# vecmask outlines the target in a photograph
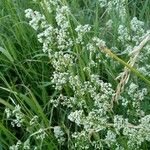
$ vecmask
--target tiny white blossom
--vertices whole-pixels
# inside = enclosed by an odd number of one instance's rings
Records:
[[[5,111],[7,119],[9,119],[12,114],[10,109],[8,108],[6,108]]]
[[[107,134],[105,140],[105,141],[110,148],[111,144],[114,144],[116,141],[116,134],[113,132],[109,130],[108,129]]]
[[[91,26],[88,24],[84,25],[79,25],[75,28],[75,32],[76,31],[78,35],[76,39],[76,43],[80,43],[83,44],[84,42],[83,43],[83,38],[84,34],[90,31],[91,30]]]
[[[54,134],[60,144],[63,144],[65,140],[64,136],[64,132],[62,130],[60,126],[55,126],[54,129]]]
[[[37,134],[36,135],[36,139],[44,140],[47,135],[45,131],[43,131],[45,130],[41,128],[36,132]]]
[[[102,40],[97,37],[93,37],[92,39],[95,44],[98,48],[101,47],[105,47],[106,45],[105,41]]]
[[[19,140],[18,141],[16,144],[17,145],[13,145],[9,147],[9,150],[19,150],[20,149],[20,145],[23,143]]]
[[[78,125],[82,124],[84,115],[83,114],[83,110],[76,110],[75,112],[71,112],[68,116],[68,119],[73,122],[74,122]]]

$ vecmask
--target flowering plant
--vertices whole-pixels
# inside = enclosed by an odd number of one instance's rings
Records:
[[[11,150],[18,149],[31,149],[29,148],[39,149],[46,148],[47,141],[51,140],[58,145],[56,149],[75,149],[79,150],[102,149],[122,150],[143,149],[150,148],[147,146],[150,141],[150,118],[149,111],[143,107],[147,103],[149,92],[150,81],[148,79],[150,71],[149,59],[150,47],[150,32],[145,29],[145,24],[136,17],[128,18],[128,11],[126,1],[113,0],[109,1],[105,0],[100,0],[94,3],[100,10],[105,10],[104,16],[110,18],[105,21],[103,26],[99,26],[100,34],[95,34],[93,24],[81,24],[76,18],[71,7],[68,7],[70,3],[62,0],[44,0],[36,3],[40,5],[41,11],[31,9],[31,8],[25,10],[25,16],[28,20],[28,24],[36,31],[37,39],[41,46],[41,50],[48,58],[49,65],[52,69],[50,80],[51,86],[54,92],[50,96],[46,106],[43,108],[48,110],[48,114],[43,114],[42,110],[37,102],[34,100],[36,107],[40,109],[40,116],[34,115],[27,117],[20,105],[16,105],[14,110],[5,109],[7,120],[11,121],[12,126],[22,127],[24,121],[28,120],[26,131],[29,133],[24,141],[19,141],[14,145],[9,146]],[[115,36],[116,42],[111,41],[111,31],[113,34],[114,27],[116,32]],[[119,18],[116,20],[111,19],[112,12]],[[36,141],[41,141],[40,146],[36,146]],[[46,119],[40,120],[41,115],[43,119],[46,115]],[[124,65],[122,69],[121,63]]]

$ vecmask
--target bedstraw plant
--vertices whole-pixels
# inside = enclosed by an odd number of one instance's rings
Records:
[[[1,4],[3,8],[0,14],[1,27],[0,44],[0,63],[1,61],[0,85],[1,99],[0,97],[1,110],[0,115],[1,119],[0,126],[0,145],[2,149],[18,150],[27,149],[41,150],[45,149],[52,150],[62,150],[66,149],[71,150],[105,150],[109,149],[114,150],[146,150],[150,149],[150,111],[149,107],[150,85],[150,65],[149,61],[150,47],[150,32],[149,27],[150,5],[150,1],[114,0],[71,0],[32,0],[28,1],[2,0]]]

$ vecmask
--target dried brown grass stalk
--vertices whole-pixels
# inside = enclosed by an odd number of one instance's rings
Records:
[[[118,85],[117,86],[115,95],[112,100],[112,104],[115,100],[115,102],[118,102],[119,97],[122,92],[124,91],[124,87],[127,82],[128,82],[130,75],[130,69],[129,69],[126,67],[125,67],[123,72],[121,73],[119,77],[117,77],[117,79],[120,78],[120,81]],[[142,41],[141,41],[139,45],[134,47],[132,52],[130,54],[130,58],[128,62],[128,64],[132,67],[134,66],[137,60],[141,50],[150,39],[150,33],[149,33],[144,36]]]
[[[117,86],[115,95],[113,96],[112,101],[112,109],[113,107],[114,102],[116,102],[118,103],[118,100],[121,94],[124,90],[124,87],[127,82],[128,82],[130,75],[130,69],[125,66],[124,69],[125,70],[121,73],[120,74],[116,79],[120,79],[120,81]],[[142,40],[139,45],[134,47],[132,52],[130,54],[130,58],[128,62],[127,63],[132,67],[134,66],[137,61],[139,55],[141,50],[150,39],[150,32],[148,32],[148,33],[144,35]],[[106,54],[111,55],[116,55],[112,53],[111,50],[107,49],[109,48],[104,47],[100,47]]]

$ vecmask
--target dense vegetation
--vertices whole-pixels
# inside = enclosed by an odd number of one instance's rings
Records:
[[[80,150],[84,149],[91,150],[146,150],[150,149],[150,41],[150,0],[0,0],[0,150],[26,150],[30,149],[45,150]]]

